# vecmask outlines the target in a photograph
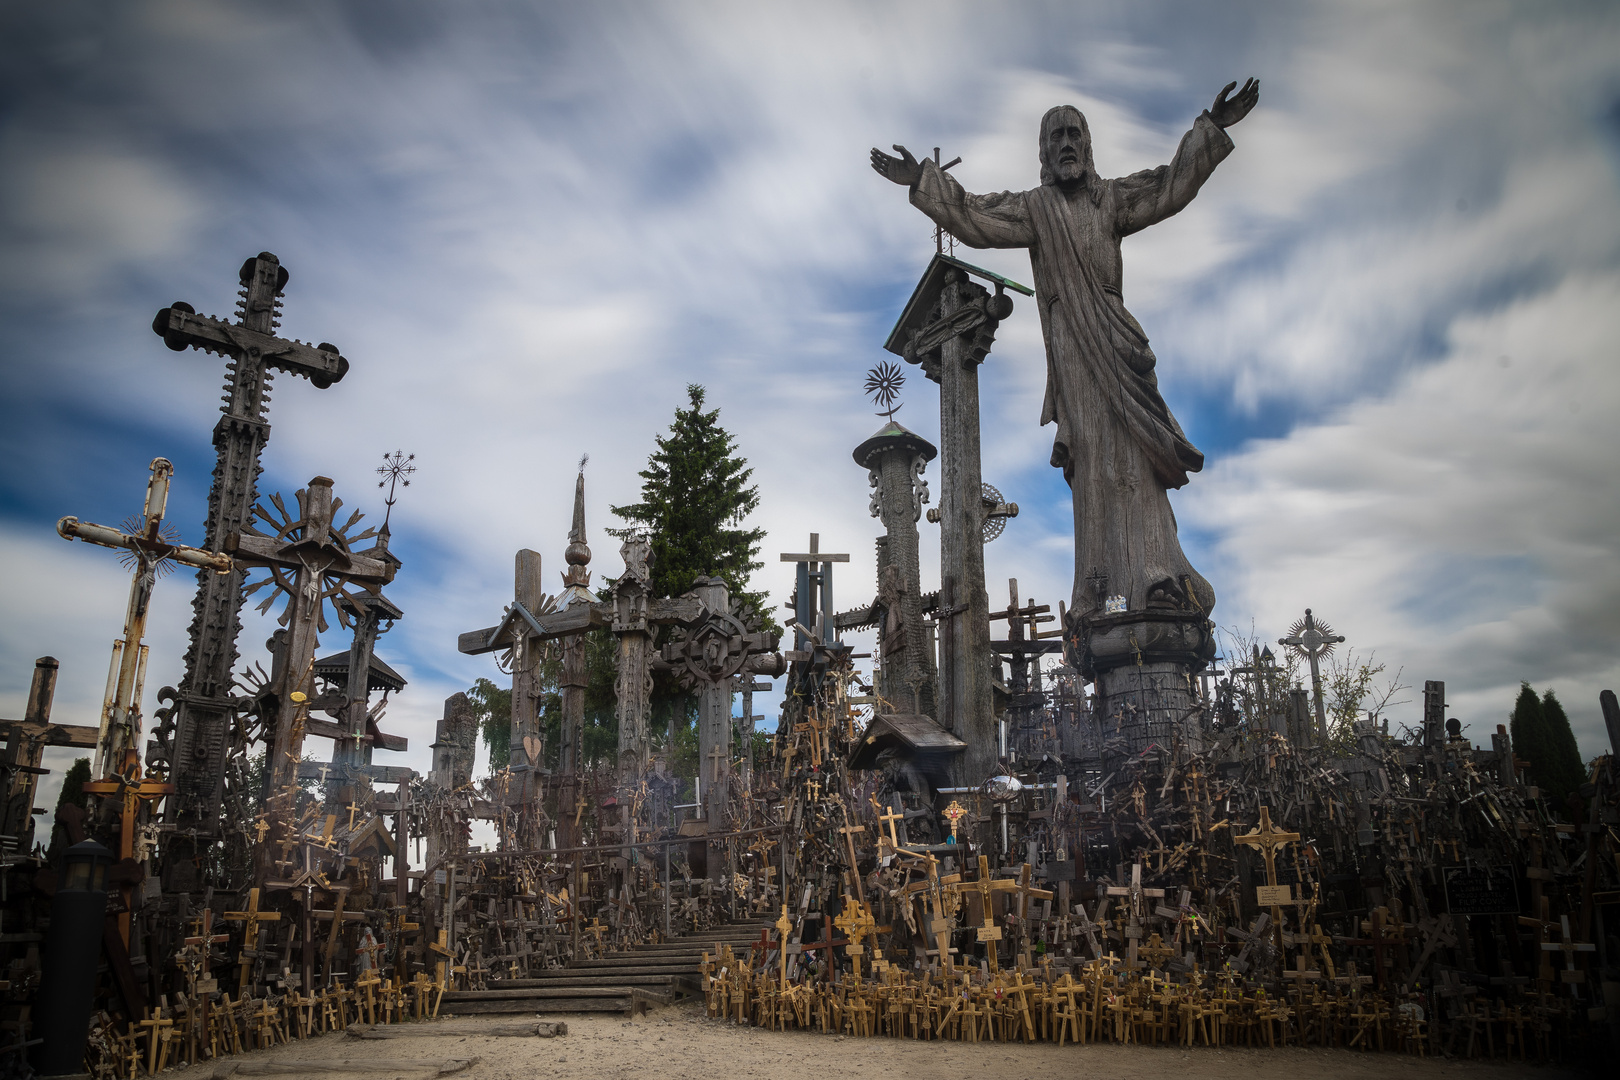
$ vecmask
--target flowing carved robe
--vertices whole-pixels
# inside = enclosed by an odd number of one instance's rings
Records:
[[[1041,423],[1057,422],[1051,464],[1062,469],[1074,495],[1076,571],[1073,604],[1077,613],[1102,606],[1086,578],[1096,568],[1109,578],[1104,595],[1125,595],[1129,611],[1155,606],[1211,611],[1214,592],[1182,554],[1167,493],[1202,467],[1203,455],[1188,441],[1160,395],[1146,335],[1122,302],[1121,239],[1181,211],[1234,146],[1206,112],[1197,119],[1168,165],[1107,181],[1093,177],[1070,193],[1051,183],[1024,192],[974,195],[928,160],[910,201],[959,240],[972,247],[1028,247],[1049,366]]]

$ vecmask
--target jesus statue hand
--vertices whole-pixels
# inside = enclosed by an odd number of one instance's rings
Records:
[[[1258,102],[1259,83],[1257,79],[1249,78],[1235,96],[1228,100],[1228,96],[1237,86],[1236,82],[1230,82],[1221,90],[1209,111],[1210,117],[1216,125],[1223,129],[1231,126],[1242,120]]]
[[[896,144],[891,147],[902,155],[897,158],[884,153],[876,148],[872,149],[870,159],[872,167],[878,174],[899,185],[914,186],[921,177],[921,168],[918,162],[904,146]]]

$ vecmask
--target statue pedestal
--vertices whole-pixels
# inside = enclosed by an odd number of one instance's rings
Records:
[[[1092,712],[1098,717],[1105,757],[1122,752],[1134,755],[1156,744],[1168,750],[1177,743],[1194,754],[1203,751],[1205,723],[1195,677],[1215,656],[1214,624],[1199,613],[1152,610],[1085,615],[1072,622],[1066,644],[1069,662],[1096,686]]]

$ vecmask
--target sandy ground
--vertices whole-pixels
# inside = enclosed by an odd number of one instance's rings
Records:
[[[223,1061],[308,1064],[298,1075],[338,1077],[331,1067],[339,1059],[363,1059],[375,1066],[410,1060],[421,1068],[341,1074],[364,1080],[425,1080],[434,1064],[453,1058],[479,1058],[471,1068],[455,1074],[456,1080],[617,1080],[741,1080],[1030,1080],[1100,1076],[1111,1080],[1184,1078],[1322,1080],[1426,1080],[1444,1077],[1482,1077],[1499,1080],[1522,1076],[1553,1080],[1584,1074],[1546,1067],[1411,1058],[1403,1055],[1302,1049],[1256,1050],[1164,1047],[925,1043],[878,1038],[856,1039],[805,1032],[768,1032],[705,1019],[698,1002],[660,1010],[632,1021],[614,1017],[566,1016],[568,1035],[550,1039],[427,1034],[383,1040],[359,1040],[337,1033]],[[452,1021],[458,1027],[511,1025],[524,1021],[523,1016],[466,1018]],[[176,1079],[210,1077],[217,1067],[208,1064],[175,1072]]]

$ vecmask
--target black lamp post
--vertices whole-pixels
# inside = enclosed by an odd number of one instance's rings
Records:
[[[33,1068],[39,1076],[86,1076],[83,1060],[102,944],[107,897],[106,880],[113,853],[99,843],[87,840],[71,846],[65,854],[44,943],[42,982],[34,1012],[37,1036],[44,1040],[32,1055]]]

